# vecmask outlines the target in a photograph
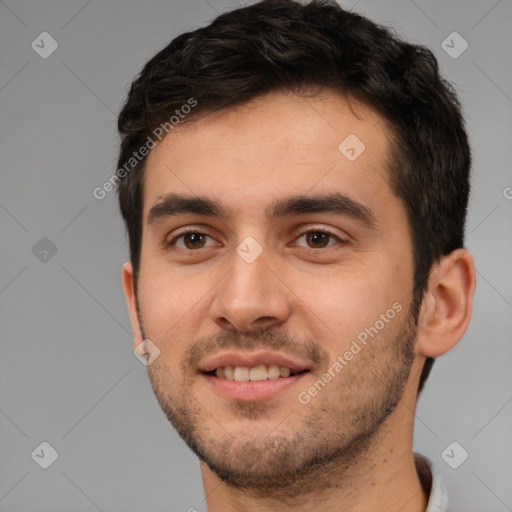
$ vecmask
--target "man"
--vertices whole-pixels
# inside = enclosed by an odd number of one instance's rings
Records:
[[[416,401],[435,358],[448,351],[462,338],[470,320],[475,281],[472,257],[462,246],[469,188],[470,153],[458,102],[450,86],[439,76],[435,58],[427,49],[402,42],[383,28],[326,0],[302,4],[289,0],[265,1],[221,15],[207,27],[179,36],[148,62],[133,84],[120,116],[119,199],[129,236],[131,262],[123,266],[123,280],[137,351],[146,355],[151,383],[161,407],[177,431],[199,457],[208,510],[406,511],[410,512],[446,510],[444,488],[427,459],[412,452],[412,436]]]

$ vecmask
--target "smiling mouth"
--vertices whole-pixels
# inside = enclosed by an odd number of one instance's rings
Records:
[[[253,367],[239,366],[230,366],[219,367],[214,370],[205,373],[205,374],[225,380],[243,382],[255,382],[269,380],[275,380],[283,378],[286,378],[308,372],[309,370],[294,371],[287,367],[275,365],[274,364],[268,365],[261,364]]]

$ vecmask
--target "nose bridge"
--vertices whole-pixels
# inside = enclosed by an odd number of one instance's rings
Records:
[[[289,316],[288,298],[284,288],[270,269],[272,260],[269,249],[265,248],[252,237],[247,237],[237,247],[230,256],[229,261],[230,270],[221,283],[211,307],[211,313],[215,322],[226,328],[235,328],[241,331],[246,331],[282,323]]]

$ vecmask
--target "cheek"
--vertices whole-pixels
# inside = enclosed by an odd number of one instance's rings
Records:
[[[190,339],[194,338],[194,327],[199,325],[198,318],[205,317],[201,310],[210,288],[206,280],[186,279],[171,272],[153,273],[146,279],[139,293],[139,298],[142,318],[147,336],[158,345],[164,360],[179,362],[187,347]],[[165,357],[172,354],[172,358]]]
[[[412,284],[411,277],[389,260],[387,264],[374,258],[374,264],[353,263],[349,265],[339,266],[323,273],[308,274],[302,273],[288,274],[289,283],[295,283],[290,287],[297,298],[295,305],[297,316],[308,319],[308,327],[318,341],[322,343],[329,350],[338,352],[362,331],[380,319],[380,315],[385,313],[397,303],[405,310],[410,300],[410,288]]]

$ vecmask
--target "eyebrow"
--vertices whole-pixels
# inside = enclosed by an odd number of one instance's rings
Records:
[[[359,221],[368,228],[375,229],[377,224],[376,216],[369,207],[342,193],[333,193],[320,195],[296,195],[277,200],[270,204],[265,211],[268,218],[274,220],[280,218],[309,213],[323,213],[341,215]],[[148,214],[148,225],[154,224],[166,218],[188,213],[227,219],[234,216],[233,211],[222,203],[205,196],[200,196],[171,193],[160,197],[158,202],[152,206]]]

